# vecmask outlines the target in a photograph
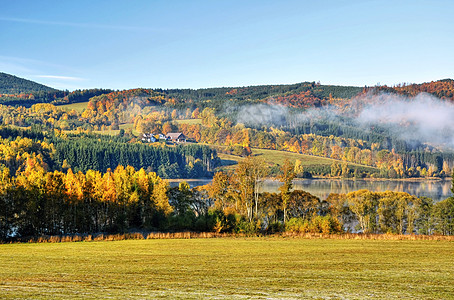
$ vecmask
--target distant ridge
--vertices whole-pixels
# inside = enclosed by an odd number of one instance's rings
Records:
[[[56,89],[37,83],[33,81],[22,78],[12,75],[0,72],[0,94],[17,94],[37,92],[50,92],[57,91]]]
[[[0,104],[15,105],[31,105],[37,103],[46,103],[63,104],[87,101],[93,97],[109,94],[107,102],[118,101],[129,104],[128,99],[147,99],[140,105],[163,104],[168,101],[177,106],[194,105],[203,108],[207,106],[217,108],[221,110],[225,107],[225,102],[230,105],[261,102],[268,103],[274,103],[297,108],[321,107],[327,105],[341,105],[348,104],[350,99],[367,92],[378,93],[382,92],[399,94],[410,97],[414,97],[420,93],[429,93],[439,98],[454,101],[454,80],[450,78],[418,84],[399,84],[392,86],[372,86],[368,87],[325,85],[314,82],[305,82],[290,84],[263,85],[234,87],[220,87],[193,89],[188,88],[184,89],[175,88],[171,89],[152,88],[154,89],[134,88],[118,91],[98,88],[77,90],[71,92],[55,89],[36,82],[5,73],[0,72]]]

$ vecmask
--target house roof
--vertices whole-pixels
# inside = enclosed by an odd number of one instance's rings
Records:
[[[179,133],[168,133],[166,136],[174,140],[177,139],[186,137],[183,135],[185,134]]]

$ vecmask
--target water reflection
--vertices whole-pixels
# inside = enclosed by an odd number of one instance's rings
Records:
[[[294,180],[294,189],[302,189],[317,196],[322,199],[326,199],[330,193],[347,193],[363,189],[379,192],[388,191],[405,192],[418,197],[425,196],[431,198],[435,201],[439,201],[452,196],[451,190],[451,181],[447,180],[439,181],[408,181],[386,180],[376,180],[372,181],[368,180],[344,180],[322,179],[315,179],[311,180]],[[275,192],[280,185],[279,182],[268,180],[263,185],[263,191]]]
[[[294,189],[302,189],[322,199],[326,199],[330,193],[347,193],[363,189],[380,192],[387,191],[391,191],[406,192],[412,195],[419,197],[425,196],[431,198],[435,201],[440,201],[452,196],[451,189],[451,180],[426,180],[410,181],[388,180],[351,180],[329,179],[306,179],[304,180],[294,180]],[[278,192],[278,187],[280,186],[280,182],[272,180],[266,180],[261,185],[261,191],[272,192]],[[188,182],[191,187],[208,184],[212,181],[206,178],[202,180],[192,180]],[[170,186],[177,186],[179,181],[172,181]]]

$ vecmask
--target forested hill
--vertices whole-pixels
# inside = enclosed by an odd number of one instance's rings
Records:
[[[305,82],[296,84],[280,85],[264,85],[241,87],[228,87],[216,88],[194,89],[169,89],[165,90],[157,89],[156,91],[161,92],[174,99],[178,102],[192,102],[196,103],[211,102],[217,103],[227,101],[231,101],[237,103],[253,101],[272,102],[279,103],[290,106],[303,108],[304,107],[319,106],[324,104],[331,99],[349,99],[361,92],[364,89],[360,87],[346,86],[322,85],[320,83],[310,82]]]
[[[433,95],[441,99],[446,99],[454,101],[454,79],[444,79],[442,80],[435,81],[419,84],[399,84],[393,87],[383,86],[377,87],[376,90],[385,92],[396,93],[402,95],[413,97],[421,93],[428,93]]]
[[[17,94],[39,92],[53,92],[57,90],[47,86],[25,79],[12,75],[0,72],[0,94]]]
[[[158,90],[174,98],[185,100],[205,100],[209,99],[214,100],[230,99],[243,100],[257,100],[269,97],[275,97],[293,94],[298,94],[310,91],[315,96],[319,98],[328,98],[330,94],[334,97],[341,98],[350,98],[354,96],[363,89],[362,88],[350,86],[344,86],[322,85],[320,83],[310,82],[305,82],[301,83],[284,85],[262,85],[242,87],[228,87],[216,88],[194,89],[176,89]]]
[[[140,106],[165,104],[170,107],[179,108],[201,108],[210,107],[222,111],[229,107],[251,103],[263,102],[268,103],[276,103],[296,108],[302,108],[317,107],[342,103],[346,104],[354,97],[365,92],[383,92],[394,93],[409,96],[415,96],[422,92],[428,93],[443,99],[454,100],[454,80],[447,79],[418,84],[400,84],[391,87],[387,86],[364,87],[325,85],[314,82],[306,82],[282,85],[263,85],[240,87],[229,87],[194,89],[147,89],[137,88],[121,91],[116,91],[105,89],[94,89],[78,90],[71,92],[57,90],[29,80],[0,72],[0,104],[19,105],[31,106],[36,103],[46,103],[63,104],[88,101],[91,97],[105,95],[104,102],[121,103],[125,105],[138,102]]]
[[[140,88],[121,91],[105,92],[96,97],[91,97],[89,107],[97,107],[102,104],[105,107],[116,107],[121,104],[125,107],[131,104],[138,104],[140,107],[162,105],[178,109],[197,108],[201,110],[206,107],[214,108],[219,112],[225,111],[229,107],[240,106],[246,104],[262,102],[267,103],[277,103],[291,107],[300,108],[316,107],[334,103],[338,100],[348,100],[365,90],[359,87],[322,85],[314,82],[305,82],[301,83],[288,85],[270,85],[229,88],[225,87],[219,88],[195,89],[146,89]],[[65,97],[66,103],[77,102]]]
[[[111,103],[128,105],[132,103],[138,104],[142,107],[150,105],[160,105],[164,104],[168,107],[181,108],[197,108],[202,109],[206,107],[215,108],[219,113],[227,108],[245,104],[262,102],[267,103],[275,103],[296,108],[303,108],[318,107],[328,105],[335,105],[339,103],[348,104],[349,100],[360,94],[372,91],[395,93],[408,96],[415,96],[422,92],[428,93],[440,98],[454,100],[454,80],[446,79],[427,83],[406,85],[367,87],[323,85],[313,82],[308,82],[286,85],[266,85],[242,87],[230,87],[195,89],[133,89],[108,93],[108,90],[102,92],[102,98],[93,98],[95,103],[101,100],[107,104]],[[65,103],[77,102],[67,98]]]

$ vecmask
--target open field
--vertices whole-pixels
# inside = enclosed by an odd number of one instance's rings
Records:
[[[201,119],[184,119],[180,120],[176,120],[174,121],[178,124],[184,124],[193,125],[202,124]]]
[[[104,135],[108,135],[112,136],[119,135],[121,129],[127,130],[127,129],[131,128],[134,135],[139,136],[139,133],[135,130],[133,128],[133,124],[131,123],[127,123],[129,124],[120,124],[119,127],[120,129],[113,130],[109,129],[105,130],[94,130],[93,133]],[[78,131],[76,130],[66,130],[65,133],[78,133]]]
[[[129,298],[213,298],[222,299],[239,298],[274,299],[291,298],[380,299],[389,298],[452,299],[454,294],[454,243],[446,241],[336,240],[332,239],[272,238],[232,238],[210,239],[132,240],[109,242],[82,242],[47,244],[0,244],[0,298]]]
[[[252,154],[258,157],[262,158],[267,162],[271,164],[276,164],[283,165],[285,159],[289,159],[293,163],[298,159],[300,160],[303,167],[314,166],[331,166],[332,163],[336,161],[341,164],[343,163],[342,161],[333,159],[314,156],[302,154],[283,151],[275,150],[262,149],[252,148]],[[218,153],[218,156],[224,161],[223,163],[231,168],[233,164],[235,164],[240,161],[244,160],[244,158],[239,156],[225,154],[223,153]],[[376,168],[368,166],[351,163],[347,163],[351,167],[364,167],[371,170],[376,170]]]
[[[252,149],[252,154],[262,158],[266,161],[273,162],[280,165],[284,163],[285,159],[288,159],[293,162],[300,159],[303,166],[314,165],[331,165],[335,161],[331,159],[307,155],[295,153],[283,151],[263,149],[257,149]]]
[[[88,102],[78,102],[80,103],[76,103],[61,105],[56,106],[61,109],[69,111],[73,109],[76,111],[80,113],[85,109],[87,108],[87,106]]]
[[[132,129],[132,133],[137,136],[140,134],[133,129],[133,125],[132,123],[128,123],[126,124],[120,124],[119,127],[120,129],[114,130],[106,130],[102,131],[102,130],[97,131],[93,131],[94,133],[106,135],[118,135],[121,129],[127,130],[125,129]]]

